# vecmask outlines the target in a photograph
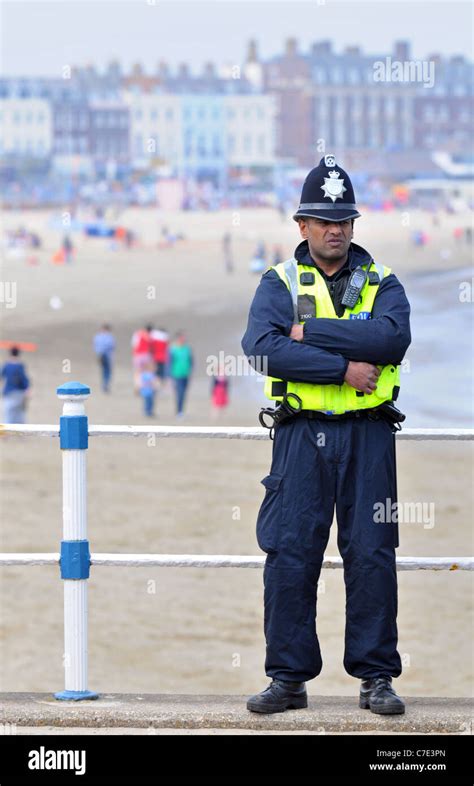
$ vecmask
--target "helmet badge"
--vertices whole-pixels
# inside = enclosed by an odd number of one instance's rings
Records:
[[[340,172],[336,171],[329,171],[329,178],[324,177],[325,184],[321,188],[323,191],[325,197],[329,197],[334,204],[337,198],[343,198],[343,193],[347,190],[344,185],[344,179],[339,179]]]

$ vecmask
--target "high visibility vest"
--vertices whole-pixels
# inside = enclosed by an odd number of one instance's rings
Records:
[[[295,323],[303,324],[309,317],[337,319],[370,319],[374,302],[381,280],[391,273],[391,268],[372,262],[367,270],[368,276],[356,305],[351,309],[345,308],[344,313],[341,317],[337,316],[325,281],[315,266],[300,264],[294,258],[273,267],[292,295]],[[339,414],[349,411],[372,408],[397,398],[400,385],[399,367],[394,365],[377,366],[381,372],[376,384],[378,388],[371,394],[365,394],[356,390],[345,382],[341,385],[329,384],[320,384],[286,381],[271,377],[265,378],[264,393],[270,400],[282,400],[284,393],[295,393],[302,399],[302,409],[318,410],[330,414]],[[301,280],[304,273],[313,275],[307,275]]]

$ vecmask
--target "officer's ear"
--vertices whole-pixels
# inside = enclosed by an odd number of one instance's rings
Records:
[[[307,219],[299,218],[298,221],[301,236],[303,239],[307,239]]]

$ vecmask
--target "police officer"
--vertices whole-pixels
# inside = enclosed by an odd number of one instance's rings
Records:
[[[352,240],[354,219],[359,217],[350,177],[329,154],[306,176],[296,219],[302,239],[293,258],[264,272],[252,302],[242,347],[251,362],[266,363],[265,391],[283,418],[275,420],[271,473],[262,480],[266,492],[257,518],[257,541],[267,555],[264,570],[264,628],[266,640],[265,670],[272,683],[263,691],[249,699],[246,707],[253,712],[270,713],[307,707],[306,681],[315,678],[323,668],[316,628],[317,584],[334,514],[337,518],[339,550],[343,559],[346,594],[346,617],[344,667],[349,674],[361,680],[359,706],[381,714],[404,713],[404,703],[392,687],[392,678],[401,675],[401,662],[397,647],[397,582],[395,549],[398,545],[398,524],[376,513],[396,500],[394,404],[399,390],[399,366],[410,343],[409,306],[403,287],[393,273]]]

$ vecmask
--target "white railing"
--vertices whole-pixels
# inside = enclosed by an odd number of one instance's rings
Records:
[[[89,426],[85,413],[84,402],[91,390],[80,383],[70,382],[56,389],[58,396],[64,403],[60,425],[34,424],[0,424],[0,437],[24,436],[59,437],[63,456],[63,540],[60,553],[0,553],[0,566],[23,566],[60,565],[64,586],[65,690],[54,695],[59,699],[73,700],[97,698],[99,694],[88,691],[87,622],[87,582],[90,566],[134,567],[263,568],[266,557],[239,555],[143,554],[90,553],[87,537],[87,498],[86,453],[88,437],[117,436],[149,437],[150,433],[159,438],[193,438],[269,440],[269,430],[259,427],[184,427],[162,426]],[[416,570],[474,570],[474,557],[396,557],[397,570],[405,571]],[[474,429],[407,429],[396,434],[396,440],[474,440]],[[322,565],[322,569],[339,569],[344,566],[341,557],[326,557]]]
[[[138,437],[153,434],[161,438],[175,437],[182,438],[202,438],[256,440],[268,440],[268,429],[260,427],[232,427],[228,426],[214,427],[202,427],[152,426],[102,425],[88,427],[89,436],[127,436]],[[454,428],[435,429],[431,428],[405,428],[397,434],[397,441],[429,440],[444,441],[468,441],[474,439],[474,429]],[[60,437],[60,427],[57,425],[41,424],[0,424],[0,436],[39,436]]]

